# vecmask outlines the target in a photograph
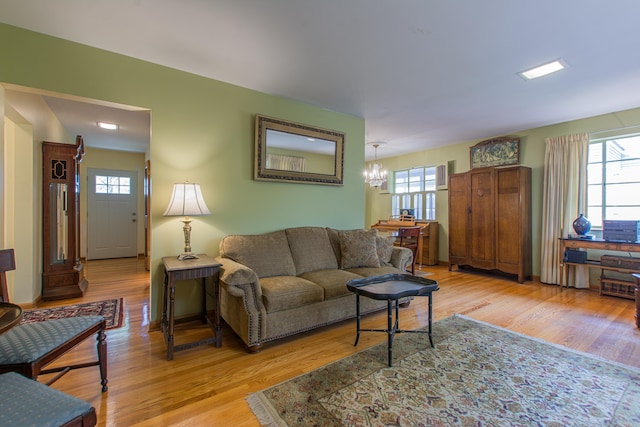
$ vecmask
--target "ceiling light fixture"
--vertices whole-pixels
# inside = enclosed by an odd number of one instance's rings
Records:
[[[561,70],[567,67],[563,60],[556,60],[551,62],[541,65],[525,71],[520,72],[517,74],[526,80],[529,80],[541,77]]]
[[[101,122],[98,122],[98,126],[103,129],[110,130],[116,130],[118,129],[118,125],[113,123],[103,122],[99,121]]]
[[[374,143],[370,144],[374,147],[374,162],[369,164],[368,168],[364,171],[365,183],[367,183],[372,187],[379,187],[383,185],[387,180],[387,171],[382,168],[382,165],[379,164],[377,160],[377,149],[380,145],[380,143]]]

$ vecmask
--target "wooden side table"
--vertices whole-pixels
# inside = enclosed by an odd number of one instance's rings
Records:
[[[185,260],[178,260],[176,256],[162,257],[165,272],[163,302],[163,312],[161,322],[161,328],[164,335],[167,350],[166,359],[171,361],[175,352],[205,344],[215,343],[216,347],[221,347],[222,339],[220,316],[220,300],[218,276],[221,264],[217,263],[212,257],[199,253],[198,258]],[[208,323],[214,333],[214,337],[186,344],[175,345],[174,338],[175,314],[174,310],[176,282],[192,279],[202,279],[202,307],[201,314],[203,323]],[[213,319],[207,314],[206,293],[206,277],[214,277],[214,293],[215,307]]]

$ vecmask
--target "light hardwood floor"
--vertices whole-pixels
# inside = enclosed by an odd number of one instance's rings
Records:
[[[353,320],[266,345],[260,354],[246,354],[240,341],[225,324],[222,348],[204,346],[178,352],[173,361],[165,361],[165,347],[160,332],[148,332],[149,278],[141,259],[89,261],[86,265],[89,288],[84,298],[43,304],[42,307],[105,299],[122,296],[125,302],[125,325],[121,328],[108,331],[109,391],[101,394],[97,368],[72,371],[51,386],[91,402],[97,410],[99,426],[259,426],[245,401],[247,395],[306,372],[386,340],[385,334],[362,333],[357,349],[353,345],[356,330]],[[633,301],[612,297],[601,297],[593,290],[564,289],[535,282],[519,284],[509,279],[469,272],[449,272],[445,266],[422,268],[433,273],[430,277],[439,282],[440,290],[434,294],[434,320],[438,320],[456,313],[629,365],[640,367],[640,330],[635,327]],[[400,320],[403,328],[425,326],[427,298],[416,298],[408,308],[401,309]],[[177,337],[178,343],[211,336],[210,329],[193,324],[187,329],[182,327]],[[79,359],[95,353],[95,342],[88,342],[64,358]],[[366,316],[362,327],[377,328],[386,323],[386,312]]]

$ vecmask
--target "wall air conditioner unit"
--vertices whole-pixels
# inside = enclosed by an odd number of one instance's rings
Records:
[[[444,190],[448,189],[449,164],[451,162],[446,162],[436,166],[436,190]]]

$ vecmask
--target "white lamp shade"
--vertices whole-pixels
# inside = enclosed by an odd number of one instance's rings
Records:
[[[163,215],[166,216],[195,216],[210,215],[211,213],[206,204],[202,195],[200,185],[195,183],[174,183],[173,192],[168,206]]]

